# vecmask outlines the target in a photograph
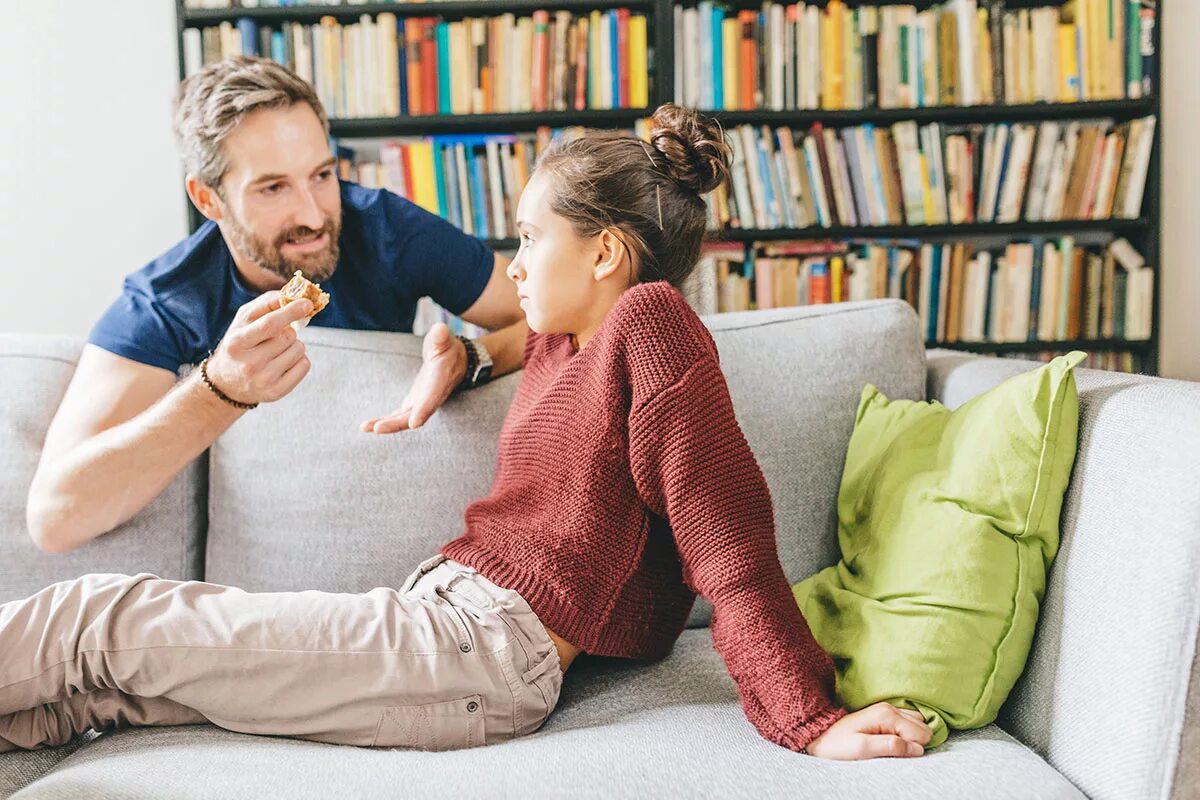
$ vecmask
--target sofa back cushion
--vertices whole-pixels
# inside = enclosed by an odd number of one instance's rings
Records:
[[[205,458],[200,458],[185,468],[158,498],[124,525],[68,554],[43,554],[30,540],[25,520],[26,498],[39,458],[46,432],[73,373],[84,343],[72,338],[0,334],[0,602],[25,597],[49,584],[91,572],[151,572],[167,578],[186,579],[201,578],[202,541],[205,524],[206,503]]]
[[[418,563],[462,532],[465,506],[490,490],[500,429],[520,373],[454,397],[419,430],[384,436],[360,433],[360,421],[396,408],[420,365],[420,338],[411,335],[337,330],[310,326],[302,331],[314,369],[288,398],[249,413],[226,432],[211,450],[207,579],[259,591],[316,589],[359,592],[378,586],[397,586]],[[895,398],[924,399],[924,353],[915,313],[905,303],[887,300],[705,317],[718,346],[738,419],[766,476],[773,496],[781,561],[790,580],[797,581],[836,560],[836,498],[845,451],[862,385],[871,381]],[[700,598],[689,624],[707,625],[712,608]]]

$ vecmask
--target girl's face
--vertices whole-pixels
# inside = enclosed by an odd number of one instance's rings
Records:
[[[517,209],[517,222],[521,246],[505,272],[516,285],[521,305],[530,328],[539,333],[568,333],[576,336],[578,346],[582,347],[599,326],[608,310],[629,284],[626,252],[620,241],[609,231],[592,238],[581,238],[568,220],[552,211],[549,203],[550,177],[535,172],[522,192]]]

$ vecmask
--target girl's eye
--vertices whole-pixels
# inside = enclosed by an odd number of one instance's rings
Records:
[[[324,181],[332,177],[332,170],[327,169],[319,173],[317,177],[319,181]]]
[[[269,195],[273,194],[277,194],[282,188],[282,184],[276,183],[268,186],[263,189],[263,193]]]

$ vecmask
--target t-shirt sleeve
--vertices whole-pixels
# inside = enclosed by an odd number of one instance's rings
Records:
[[[127,288],[95,324],[88,338],[88,342],[114,354],[142,363],[176,372],[185,361],[179,342],[165,316],[153,301],[139,292]]]
[[[403,233],[398,256],[400,277],[406,281],[405,291],[413,297],[428,297],[453,314],[460,314],[470,308],[482,294],[493,272],[495,254],[482,241],[463,232],[444,219],[405,199],[388,193],[390,224]]]

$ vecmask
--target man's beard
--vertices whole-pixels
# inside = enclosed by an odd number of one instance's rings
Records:
[[[231,213],[227,218],[229,232],[234,248],[261,267],[286,281],[292,278],[297,269],[309,280],[319,283],[331,277],[335,272],[339,255],[340,220],[327,218],[321,230],[328,236],[328,246],[319,252],[288,256],[283,253],[282,247],[291,238],[309,238],[318,231],[304,226],[289,229],[276,236],[272,243],[256,236]]]

